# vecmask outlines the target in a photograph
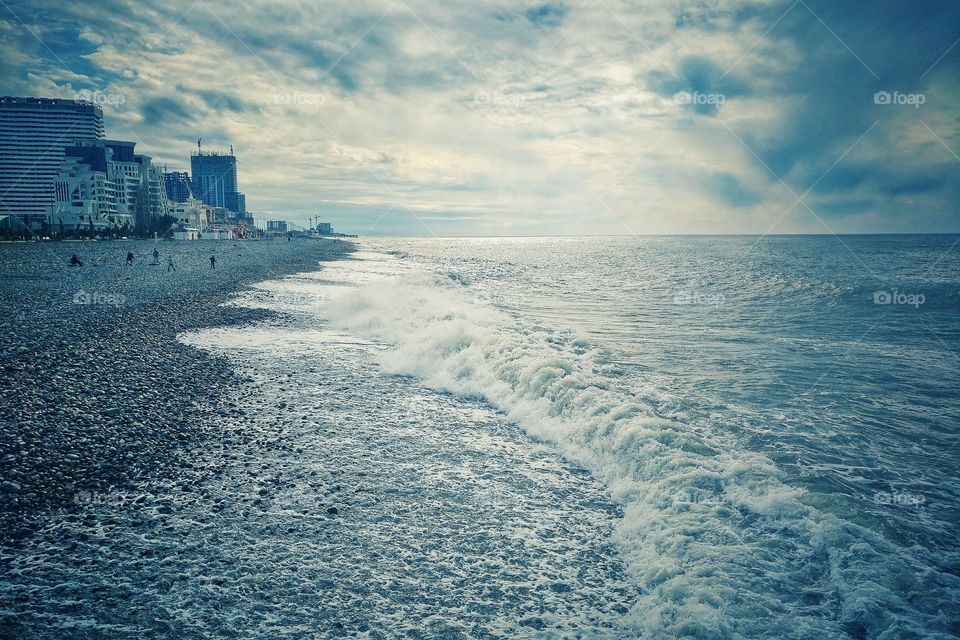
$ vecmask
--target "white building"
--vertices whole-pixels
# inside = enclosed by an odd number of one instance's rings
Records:
[[[179,224],[200,229],[205,227],[210,223],[207,213],[202,202],[196,198],[190,197],[184,202],[178,202],[167,200],[166,205],[167,214],[175,218]]]
[[[181,226],[174,229],[173,235],[175,240],[195,240],[200,239],[200,231],[197,227]]]
[[[53,203],[47,207],[47,222],[55,232],[86,230],[99,232],[110,231],[121,232],[133,229],[134,219],[124,206],[118,208],[117,181],[116,168],[112,161],[112,150],[99,141],[85,141],[65,148],[60,170],[53,180]]]
[[[203,230],[200,236],[201,239],[220,240],[232,240],[236,238],[234,231],[231,228],[223,226],[211,226],[213,227],[208,227]]]

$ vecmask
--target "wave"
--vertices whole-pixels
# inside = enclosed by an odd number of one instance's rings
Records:
[[[408,272],[375,280],[356,278],[357,287],[333,292],[319,307],[319,314],[335,328],[391,346],[377,355],[385,372],[416,377],[435,389],[485,399],[537,438],[556,444],[570,460],[590,470],[623,506],[625,514],[614,535],[629,569],[644,594],[625,616],[624,623],[644,637],[739,638],[743,637],[846,638],[952,637],[959,610],[953,594],[960,584],[955,575],[934,570],[923,549],[898,547],[878,533],[816,509],[803,491],[784,482],[782,473],[768,457],[740,448],[732,435],[719,429],[708,430],[658,415],[650,400],[655,391],[604,375],[602,354],[585,339],[529,324],[484,301],[467,279],[453,274]],[[336,269],[365,269],[363,261],[345,261]]]

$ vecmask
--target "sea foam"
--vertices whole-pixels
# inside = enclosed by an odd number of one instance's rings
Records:
[[[388,276],[398,258],[365,256],[364,260],[341,262],[325,270],[319,277],[356,286],[329,290],[314,311],[335,328],[391,347],[377,355],[384,371],[417,377],[431,387],[466,396],[482,398],[525,427],[531,435],[559,446],[569,459],[589,469],[624,507],[624,517],[614,534],[631,573],[644,593],[626,616],[626,622],[646,637],[902,637],[920,629],[928,638],[933,628],[949,637],[951,589],[959,586],[955,576],[929,571],[922,583],[914,578],[910,554],[876,533],[803,504],[803,490],[789,485],[770,458],[744,449],[725,433],[710,433],[658,415],[641,386],[634,388],[602,375],[599,355],[585,338],[530,324],[484,301],[465,278],[405,269],[400,275]]]

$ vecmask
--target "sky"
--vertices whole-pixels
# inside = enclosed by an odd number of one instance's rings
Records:
[[[249,0],[239,4],[199,0],[66,2],[54,0],[0,0],[0,94],[93,99],[103,106],[107,137],[137,141],[137,150],[173,170],[186,170],[199,137],[205,150],[236,150],[240,187],[257,219],[325,220],[341,231],[366,235],[430,236],[709,233],[863,233],[960,231],[960,4],[953,0],[781,0],[495,1],[362,0],[289,3]]]

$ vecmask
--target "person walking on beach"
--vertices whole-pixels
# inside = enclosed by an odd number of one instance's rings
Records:
[[[216,267],[216,260],[215,256],[211,255],[210,260],[211,269]]]
[[[83,265],[82,261],[79,258],[76,254],[73,254],[73,255],[70,260],[70,266],[78,266],[82,267]]]
[[[159,251],[155,248],[152,255],[153,255],[153,264],[159,264],[159,259],[160,255]]]
[[[126,266],[131,267],[133,266],[134,259],[134,255],[133,253],[128,251],[128,253],[126,259]]]
[[[172,256],[168,256],[167,268],[167,272],[173,271],[177,271],[176,270]]]

